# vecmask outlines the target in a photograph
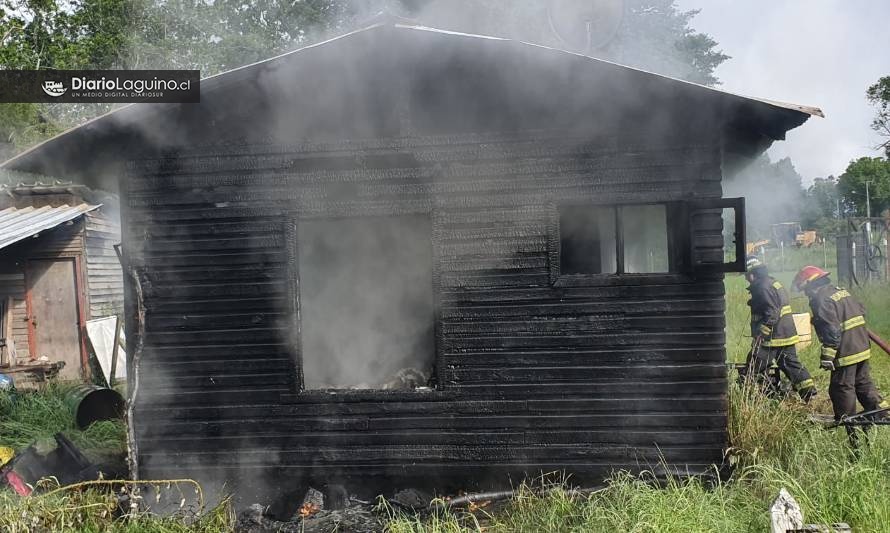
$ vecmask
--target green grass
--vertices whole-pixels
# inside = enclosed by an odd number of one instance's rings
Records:
[[[233,530],[235,516],[229,503],[225,501],[208,512],[198,516],[193,513],[162,517],[146,514],[141,514],[125,518],[120,516],[115,492],[113,488],[106,490],[67,490],[22,499],[9,491],[0,492],[0,530],[11,533],[52,532],[73,531],[95,533],[113,532],[126,533],[158,532],[167,533],[215,533]]]
[[[47,480],[46,494],[22,499],[7,488],[0,489],[0,531],[19,532],[55,531],[112,532],[141,532],[145,531],[214,533],[233,529],[234,516],[229,502],[223,502],[200,517],[183,515],[164,518],[143,514],[124,519],[118,515],[116,492],[122,485],[110,485],[101,490],[95,488],[52,490],[52,480]],[[66,384],[51,384],[38,392],[23,391],[19,392],[0,391],[0,445],[14,448],[19,452],[35,442],[54,442],[53,435],[62,431],[90,460],[100,464],[121,461],[126,452],[125,439],[125,425],[120,421],[103,421],[95,423],[84,430],[77,429],[73,412],[65,401]],[[159,489],[174,491],[181,490],[179,484]]]
[[[13,393],[6,391],[0,391],[0,446],[6,446],[21,450],[36,441],[52,441],[55,433],[62,432],[92,460],[100,460],[125,453],[125,425],[119,421],[103,421],[92,424],[85,430],[79,430],[76,426],[73,412],[65,400],[66,387],[62,384],[51,384],[37,393],[24,391]]]

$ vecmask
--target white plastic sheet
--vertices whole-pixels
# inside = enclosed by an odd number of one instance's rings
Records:
[[[110,377],[112,352],[115,333],[116,317],[112,316],[87,321],[86,325],[87,333],[95,351],[98,361],[107,381]],[[119,348],[115,374],[115,380],[126,378],[126,354],[124,350],[125,342],[123,329],[120,336],[120,341],[121,347]]]

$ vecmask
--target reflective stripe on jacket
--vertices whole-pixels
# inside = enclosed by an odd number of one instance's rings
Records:
[[[817,290],[810,298],[810,305],[813,312],[813,324],[819,338],[823,345],[823,356],[834,357],[834,363],[837,368],[852,365],[868,359],[870,355],[870,341],[866,327],[865,312],[864,306],[845,289],[828,285]]]
[[[752,335],[764,334],[763,345],[769,347],[781,347],[790,346],[798,343],[799,339],[793,319],[788,292],[779,282],[769,276],[754,280],[749,289],[751,296],[752,330]]]

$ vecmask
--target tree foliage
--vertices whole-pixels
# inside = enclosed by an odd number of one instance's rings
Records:
[[[871,216],[878,216],[890,208],[890,160],[879,158],[863,157],[850,163],[843,175],[839,179],[838,190],[847,209],[856,216],[866,216],[866,191],[870,199],[871,209]],[[865,182],[869,182],[867,192]]]
[[[890,159],[890,76],[884,76],[873,85],[868,88],[866,94],[868,101],[877,108],[877,113],[873,121],[871,126],[878,134],[886,139],[879,147],[884,150],[887,158]]]
[[[138,0],[0,0],[0,68],[27,70],[52,69],[93,69],[127,68],[128,49],[132,34],[133,20],[138,20],[144,5]],[[7,158],[19,149],[32,145],[108,109],[108,105],[79,105],[19,103],[11,104],[0,104],[0,157]]]
[[[241,0],[0,0],[0,69],[147,69],[152,68],[199,69],[204,77],[257,61],[295,48],[333,33],[346,31],[382,9],[417,18],[421,23],[462,31],[505,36],[557,47],[561,47],[548,22],[547,3],[537,0],[256,0],[248,2]],[[718,83],[713,71],[726,59],[710,36],[696,32],[689,25],[695,12],[678,10],[674,0],[625,0],[624,16],[613,39],[594,54],[629,65],[705,84]],[[74,105],[0,104],[0,153],[20,149],[107,110],[108,105]]]
[[[140,68],[201,69],[203,77],[265,59],[295,48],[328,33],[346,26],[354,10],[344,0],[306,0],[298,1],[262,0],[247,2],[240,0],[171,0],[163,1],[155,0],[143,14],[140,27],[134,32],[130,54]]]
[[[811,186],[807,189],[803,202],[800,221],[803,228],[808,229],[815,229],[821,235],[832,235],[837,234],[843,225],[841,220],[844,212],[840,202],[840,196],[838,190],[838,181],[836,177],[830,176],[826,178],[816,178]]]
[[[595,56],[658,73],[708,85],[719,83],[714,73],[717,67],[730,57],[717,50],[718,44],[711,36],[694,31],[689,24],[698,11],[681,11],[674,0],[625,0],[620,24],[613,38],[598,49],[590,51]],[[548,12],[548,2],[537,0],[402,0],[401,5],[405,14],[416,18],[423,24],[466,32],[508,37],[559,48],[566,46],[552,30]]]

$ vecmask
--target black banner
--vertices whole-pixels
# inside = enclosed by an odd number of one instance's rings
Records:
[[[195,103],[200,102],[200,71],[196,70],[25,70],[0,70],[0,102],[7,103],[121,103],[128,102]]]

